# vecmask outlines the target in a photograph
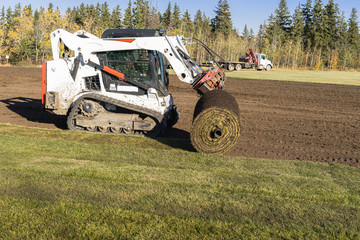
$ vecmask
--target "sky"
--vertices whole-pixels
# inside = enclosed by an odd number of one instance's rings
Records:
[[[257,33],[260,25],[264,23],[275,10],[278,7],[280,0],[227,0],[230,7],[231,15],[234,28],[241,34],[246,23],[248,29],[253,29],[254,33]],[[215,18],[215,12],[219,0],[148,0],[150,4],[160,11],[161,14],[167,9],[169,1],[174,8],[175,3],[179,6],[182,13],[188,10],[193,18],[197,11],[200,10],[205,13],[208,18]],[[104,3],[104,0],[90,0],[86,1],[62,0],[58,1],[40,0],[8,0],[2,3],[3,0],[0,3],[0,7],[4,6],[6,9],[10,6],[13,8],[18,2],[23,6],[31,4],[34,10],[43,7],[47,7],[51,2],[56,7],[58,7],[63,14],[69,7],[79,6],[83,2],[85,5],[90,4]],[[360,21],[360,0],[334,0],[335,3],[339,5],[340,10],[345,13],[346,20],[348,20],[350,16],[352,8],[356,8],[358,15],[358,21]],[[119,4],[120,7],[123,14],[128,5],[129,0],[106,0],[111,10]],[[287,0],[287,4],[291,14],[293,14],[296,7],[300,4],[305,4],[307,0]],[[328,4],[328,0],[323,0],[324,5]]]

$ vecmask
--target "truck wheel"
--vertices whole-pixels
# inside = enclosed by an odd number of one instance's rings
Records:
[[[271,65],[267,65],[265,69],[266,71],[270,71],[272,69]]]
[[[236,64],[235,69],[238,71],[240,71],[242,68],[241,64]]]
[[[234,64],[229,64],[228,66],[228,70],[231,71],[233,71],[235,68]]]

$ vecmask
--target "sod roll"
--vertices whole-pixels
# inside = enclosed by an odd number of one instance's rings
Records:
[[[223,153],[231,149],[237,141],[240,135],[239,112],[238,104],[233,96],[223,90],[214,90],[207,93],[200,98],[195,107],[193,123],[190,133],[192,145],[197,151],[207,153]]]

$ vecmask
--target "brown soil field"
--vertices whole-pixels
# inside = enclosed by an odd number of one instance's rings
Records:
[[[340,85],[300,83],[277,81],[251,80],[228,78],[226,84],[226,90],[234,96],[239,105],[240,111],[240,118],[241,136],[234,148],[225,155],[255,158],[315,161],[334,163],[340,163],[353,166],[360,166],[360,87]],[[0,122],[33,127],[66,129],[66,117],[54,115],[41,109],[41,69],[33,67],[0,67]],[[165,137],[174,138],[190,139],[189,132],[191,127],[194,108],[199,97],[195,91],[188,85],[179,81],[175,76],[170,76],[170,90],[180,111],[180,121],[166,133]]]

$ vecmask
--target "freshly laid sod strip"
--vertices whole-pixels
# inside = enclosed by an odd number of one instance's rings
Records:
[[[249,79],[273,80],[314,83],[340,84],[343,85],[353,85],[360,86],[360,72],[329,71],[322,71],[300,70],[282,70],[260,71],[252,70],[244,70],[238,71],[226,72],[226,77]]]
[[[341,165],[294,161],[282,161],[238,158],[201,154],[186,150],[188,145],[181,141],[174,140],[168,145],[166,138],[159,141],[142,137],[112,136],[104,134],[95,134],[0,125],[0,239],[81,239],[85,238],[98,239],[204,239],[277,238],[296,239],[300,238],[313,239],[360,239],[360,169]]]

